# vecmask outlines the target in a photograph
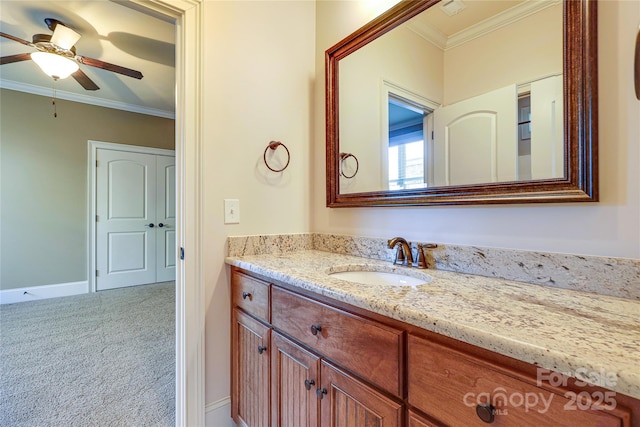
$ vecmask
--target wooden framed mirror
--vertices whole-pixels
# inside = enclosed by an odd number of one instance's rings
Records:
[[[468,21],[477,14],[481,21],[447,26],[445,2],[427,0],[401,2],[326,51],[326,123],[327,207],[403,206],[516,203],[598,202],[597,4],[596,0],[494,1],[451,1],[469,8],[451,15]],[[484,11],[473,9],[479,4],[498,6],[503,9]],[[497,47],[494,40],[508,40],[510,45]],[[409,58],[410,63],[403,65],[402,59]],[[470,63],[474,55],[481,59]],[[409,44],[420,49],[409,50]]]

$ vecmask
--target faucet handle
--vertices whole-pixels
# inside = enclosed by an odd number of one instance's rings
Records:
[[[422,269],[426,269],[427,268],[427,264],[426,257],[424,251],[424,249],[433,249],[438,247],[438,245],[436,244],[429,243],[427,244],[418,244],[417,247],[417,260],[415,266],[418,268]]]
[[[397,248],[396,256],[394,261],[394,265],[403,265],[406,263],[406,259],[404,251],[402,245],[398,245]]]
[[[425,256],[423,250],[425,246],[421,244],[417,244],[417,259],[415,264],[416,268],[422,269],[426,269],[427,267]]]

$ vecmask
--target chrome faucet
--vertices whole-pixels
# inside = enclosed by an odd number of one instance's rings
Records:
[[[388,241],[388,248],[392,249],[397,246],[398,247],[394,264],[400,264],[410,266],[412,266],[413,262],[413,256],[411,248],[407,241],[401,237],[394,237]]]

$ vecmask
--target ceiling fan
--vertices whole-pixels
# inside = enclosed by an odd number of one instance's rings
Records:
[[[32,42],[1,32],[0,36],[4,37],[37,49],[36,52],[5,56],[0,58],[0,65],[23,61],[31,59],[48,75],[55,80],[72,76],[84,89],[93,91],[100,88],[79,68],[79,64],[95,67],[138,79],[142,79],[143,76],[141,72],[99,60],[82,56],[76,54],[75,44],[80,39],[81,35],[54,18],[48,18],[44,20],[53,35],[39,34],[33,34]]]

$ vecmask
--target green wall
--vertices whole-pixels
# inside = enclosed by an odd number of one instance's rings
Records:
[[[88,198],[87,168],[89,140],[170,149],[174,149],[174,120],[62,100],[56,100],[58,118],[53,117],[51,98],[3,89],[0,93],[0,290],[82,281],[87,280],[87,232]]]

